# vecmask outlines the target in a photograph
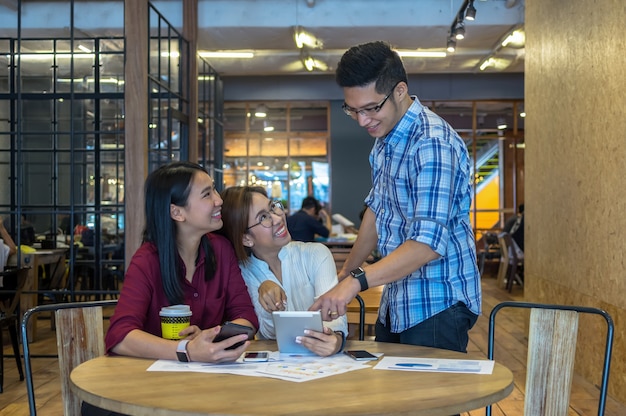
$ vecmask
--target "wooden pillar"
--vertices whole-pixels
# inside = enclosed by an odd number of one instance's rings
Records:
[[[148,69],[149,30],[148,25],[149,16],[148,0],[125,0],[124,5],[124,22],[126,55],[125,60],[125,189],[125,257],[127,266],[132,256],[141,243],[144,220],[144,194],[143,187],[148,168],[147,150],[148,146]]]
[[[187,93],[185,97],[188,100],[187,107],[182,111],[188,115],[189,123],[188,129],[189,137],[189,160],[196,163],[198,159],[198,76],[197,53],[198,21],[198,0],[187,0],[183,2],[183,36],[189,43],[189,56],[182,55],[182,63],[189,64],[188,71],[183,71],[183,85],[187,87]]]

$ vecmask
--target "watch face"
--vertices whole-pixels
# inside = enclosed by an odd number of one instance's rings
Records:
[[[187,345],[189,341],[187,340],[183,340],[178,344],[176,354],[177,354],[177,358],[179,362],[190,362],[189,357],[187,353]]]
[[[357,277],[364,274],[364,273],[363,269],[359,268],[353,270],[349,273],[354,277]]]

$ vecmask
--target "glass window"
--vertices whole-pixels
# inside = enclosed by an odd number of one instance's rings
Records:
[[[224,186],[243,185],[259,185],[264,187],[270,197],[282,200],[291,213],[300,209],[302,199],[309,195],[313,195],[327,205],[330,199],[328,157],[328,102],[232,102],[225,103],[224,116],[225,143],[224,148]]]

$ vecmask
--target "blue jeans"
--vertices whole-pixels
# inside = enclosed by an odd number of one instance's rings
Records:
[[[391,329],[389,314],[388,312],[385,326],[378,320],[375,327],[375,341],[408,344],[445,349],[462,352],[467,352],[467,347],[469,339],[468,332],[473,326],[477,320],[478,316],[471,312],[462,302],[458,303],[420,323],[400,333],[393,333],[389,330]]]

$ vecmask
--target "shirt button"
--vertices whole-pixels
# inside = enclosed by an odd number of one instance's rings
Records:
[[[390,159],[389,155],[388,157],[387,155],[386,160],[389,161]]]
[[[385,209],[382,209],[381,212],[384,213],[385,213]]]
[[[198,293],[194,293],[193,297],[194,296],[196,298],[200,295]]]

